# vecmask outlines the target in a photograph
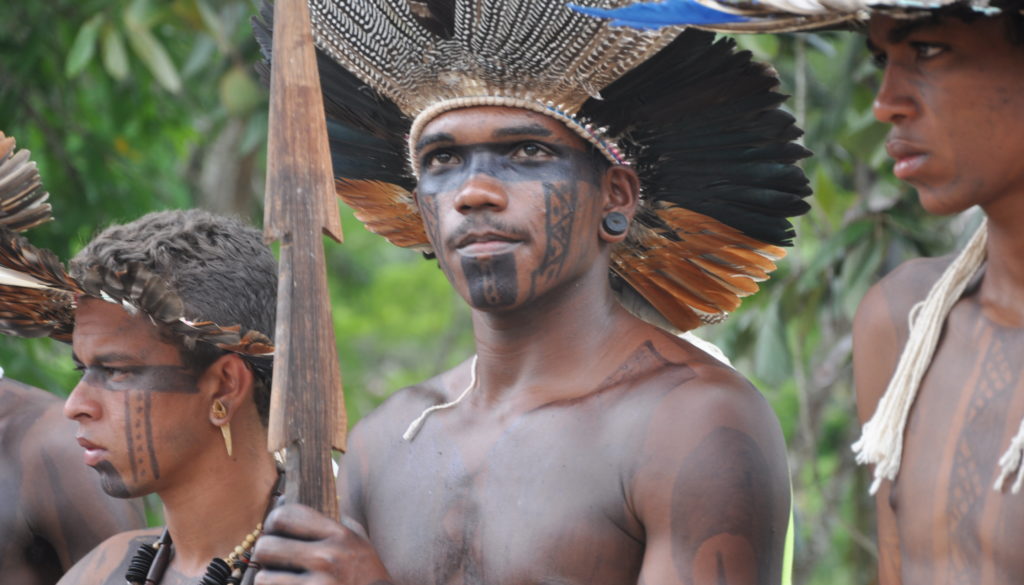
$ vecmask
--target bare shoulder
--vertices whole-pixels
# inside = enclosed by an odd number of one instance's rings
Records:
[[[119,533],[105,540],[71,568],[60,581],[58,585],[119,585],[125,582],[124,576],[131,559],[141,544],[152,544],[158,539],[162,529],[150,528]]]
[[[924,299],[932,287],[955,257],[948,255],[934,258],[919,258],[904,262],[869,289],[858,309],[857,320],[867,320],[869,324],[877,324],[893,321],[905,339],[907,331],[906,318],[913,306]]]
[[[685,418],[688,427],[700,434],[702,429],[724,427],[743,429],[762,437],[773,435],[778,426],[776,417],[770,405],[758,389],[738,371],[724,364],[688,343],[679,339],[672,338],[654,346],[662,352],[666,361],[677,364],[677,368],[685,369],[689,374],[667,382],[675,383],[666,389],[665,406]]]
[[[719,582],[777,583],[783,574],[782,557],[790,510],[790,486],[784,439],[774,411],[759,391],[738,372],[712,359],[706,359],[689,347],[660,344],[666,358],[691,372],[675,384],[661,389],[662,398],[658,401],[634,465],[628,492],[629,504],[646,531],[648,549],[641,580],[649,583],[699,582],[698,574],[710,576],[717,570]]]
[[[357,522],[365,524],[364,512],[373,481],[374,462],[388,457],[390,452],[402,442],[402,437],[411,422],[417,418],[425,408],[451,400],[445,386],[446,381],[468,372],[468,363],[464,363],[454,369],[418,384],[397,391],[383,403],[359,421],[351,430],[348,440],[348,447],[339,469],[337,488],[343,514],[354,518]]]
[[[644,457],[676,469],[691,467],[698,470],[707,463],[727,461],[757,469],[780,491],[788,491],[788,475],[783,436],[775,413],[763,395],[741,374],[684,341],[669,337],[655,342],[652,347],[668,365],[663,369],[671,375],[651,375],[640,387],[640,391],[659,397],[650,403],[653,407],[643,444]],[[646,470],[656,475],[661,474],[656,467]],[[645,472],[641,467],[637,471],[640,480]]]
[[[11,421],[19,421],[14,424],[24,424],[20,421],[30,424],[47,408],[61,403],[59,398],[41,389],[30,386],[9,378],[0,378],[0,426],[0,434],[2,429],[12,425]]]
[[[903,263],[870,288],[858,307],[853,326],[853,339],[854,375],[857,394],[858,413],[862,421],[870,417],[885,390],[898,362],[899,356],[909,336],[908,316],[914,305],[924,299],[933,285],[953,259],[952,254],[943,257],[914,259]]]
[[[424,409],[454,399],[452,385],[463,377],[468,377],[469,361],[423,382],[398,390],[356,424],[351,433],[350,449],[364,449],[396,443],[410,424]]]

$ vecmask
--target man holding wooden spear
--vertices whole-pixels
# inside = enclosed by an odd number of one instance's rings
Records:
[[[430,253],[472,311],[478,353],[459,367],[398,393],[354,429],[338,480],[342,522],[293,503],[272,513],[252,559],[262,566],[255,583],[766,583],[786,582],[790,499],[784,447],[777,421],[766,401],[743,377],[672,334],[722,319],[764,280],[794,234],[786,218],[806,211],[807,182],[794,162],[808,153],[792,142],[800,133],[782,110],[773,72],[705,33],[620,31],[572,12],[559,1],[467,2],[366,0],[310,3],[338,190],[369,228],[399,245]],[[275,73],[295,64],[283,58],[279,6],[273,24],[267,11],[257,33],[268,52],[273,29]]]

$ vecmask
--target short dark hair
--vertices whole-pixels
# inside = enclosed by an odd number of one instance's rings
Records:
[[[991,16],[977,11],[964,4],[957,3],[935,10],[931,18],[938,20],[953,18],[969,23],[985,18],[993,18],[1005,16],[1005,30],[1007,40],[1012,44],[1018,46],[1024,46],[1024,17],[1021,13],[1024,8],[1024,0],[1006,0],[993,2],[993,6],[1001,8],[1001,13]]]
[[[240,325],[243,329],[254,329],[272,338],[274,333],[277,285],[277,268],[275,259],[258,230],[235,218],[217,215],[203,210],[194,209],[153,212],[129,223],[108,227],[90,241],[70,262],[71,275],[80,279],[91,266],[99,265],[120,272],[129,264],[140,264],[159,276],[183,300],[185,317],[194,321],[207,320],[222,326]],[[201,372],[226,352],[211,345],[200,343],[188,350],[179,339],[168,339],[179,346],[183,364]],[[261,420],[266,424],[269,414],[271,367],[254,368],[254,397]]]

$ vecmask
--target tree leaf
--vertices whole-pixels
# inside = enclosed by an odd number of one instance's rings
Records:
[[[122,35],[118,29],[109,24],[104,27],[102,39],[102,55],[104,68],[116,80],[121,81],[126,78],[129,70],[129,66],[127,53]]]
[[[197,0],[196,5],[200,16],[205,27],[216,42],[218,47],[222,52],[227,53],[231,51],[231,44],[228,39],[224,27],[217,14],[204,0]]]
[[[261,87],[253,80],[248,68],[237,64],[224,74],[220,80],[219,89],[221,102],[230,115],[236,116],[243,115],[264,102],[264,93]]]
[[[128,41],[136,55],[142,60],[161,86],[173,93],[178,93],[181,89],[181,80],[177,70],[164,47],[149,30],[127,20],[128,30]]]
[[[65,73],[69,78],[77,76],[91,60],[95,52],[98,31],[105,18],[102,13],[95,15],[85,22],[79,30],[73,42],[65,63]]]

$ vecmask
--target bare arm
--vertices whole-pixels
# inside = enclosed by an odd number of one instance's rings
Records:
[[[27,518],[33,532],[42,537],[53,546],[65,571],[92,549],[111,535],[145,526],[141,502],[110,497],[102,491],[98,477],[95,472],[84,464],[81,449],[75,440],[75,425],[62,416],[62,403],[54,402],[30,428],[21,449],[23,476],[23,495]]]
[[[886,293],[886,283],[882,282],[872,287],[859,306],[853,326],[854,339],[853,362],[857,400],[858,416],[862,424],[872,416],[882,396],[895,369],[906,335],[906,327],[894,321],[893,311]],[[877,533],[879,561],[879,585],[900,585],[900,545],[895,517],[890,502],[891,481],[883,483],[876,495]]]
[[[744,387],[682,389],[670,395],[662,409],[667,420],[654,424],[642,458],[648,463],[637,470],[630,497],[636,515],[646,530],[646,550],[639,583],[703,585],[776,585],[782,581],[784,545],[790,509],[790,491],[784,445],[779,427],[769,406],[749,384],[741,383]],[[709,395],[694,400],[693,394],[704,392]]]

